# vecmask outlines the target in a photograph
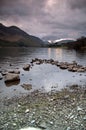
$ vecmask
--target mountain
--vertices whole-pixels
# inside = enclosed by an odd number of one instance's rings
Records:
[[[43,45],[43,41],[37,37],[30,35],[25,32],[19,28],[15,26],[13,26],[7,27],[0,23],[0,46],[8,46],[6,47],[12,46],[16,47],[17,46],[22,46],[29,47],[31,46],[36,47],[34,46],[39,47]]]
[[[54,44],[61,45],[67,43],[73,42],[75,40],[71,39],[67,38],[69,39],[62,39],[53,41]]]
[[[67,43],[66,42],[66,46],[69,48],[76,49],[76,50],[85,49],[86,51],[86,37],[83,36],[79,38],[75,41],[70,43],[71,44]]]
[[[63,46],[68,43],[74,42],[74,39],[68,38],[64,38],[66,39],[61,39],[55,40],[50,42],[50,46]]]
[[[86,37],[82,36],[83,37],[79,38],[76,40],[68,38],[66,39],[61,39],[52,41],[48,41],[49,44],[47,45],[50,47],[59,47],[57,46],[64,47],[62,46],[72,49],[80,50],[81,49],[86,49]]]

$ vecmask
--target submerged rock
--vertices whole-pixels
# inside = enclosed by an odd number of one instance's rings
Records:
[[[62,69],[67,69],[69,67],[65,64],[61,64],[60,67]]]
[[[85,72],[85,69],[84,68],[81,68],[77,69],[77,72]]]
[[[24,85],[20,85],[26,90],[28,90],[32,89],[32,85],[30,84],[22,84]]]
[[[7,73],[4,78],[4,81],[7,82],[15,81],[20,80],[20,78],[18,74]]]

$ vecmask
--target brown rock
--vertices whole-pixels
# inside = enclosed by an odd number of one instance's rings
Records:
[[[20,78],[18,74],[7,73],[4,78],[4,81],[7,82],[15,81],[20,80]]]
[[[29,70],[30,68],[30,64],[25,64],[27,65],[24,65],[23,69],[25,70]]]

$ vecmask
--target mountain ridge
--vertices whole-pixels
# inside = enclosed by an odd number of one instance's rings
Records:
[[[16,26],[10,26],[8,27],[4,26],[1,22],[0,24],[0,46],[25,46],[29,47],[30,46],[35,46],[39,47],[43,45],[43,41],[39,38],[38,37],[27,34],[26,32]]]

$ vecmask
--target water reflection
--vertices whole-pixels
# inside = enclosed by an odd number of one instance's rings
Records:
[[[62,49],[60,48],[54,48],[56,49],[52,48],[48,48],[48,57],[51,58],[52,56],[56,59],[62,59]]]
[[[17,66],[19,67],[23,64],[30,62],[32,58],[40,58],[43,59],[41,58],[45,59],[44,58],[48,59],[53,58],[54,60],[65,61],[70,62],[76,60],[76,62],[78,62],[83,65],[84,64],[86,64],[86,51],[78,51],[66,49],[58,48],[35,48],[29,47],[31,48],[0,48],[0,66],[4,68],[10,67],[9,65],[10,63],[17,67]]]
[[[57,48],[55,51],[55,56],[57,60],[59,58],[62,59],[62,49],[61,48]]]
[[[65,49],[59,48],[0,48],[0,64],[1,68],[0,69],[1,71],[4,70],[15,68],[20,68],[21,71],[20,76],[21,81],[8,83],[4,84],[4,80],[0,81],[0,91],[3,91],[2,96],[6,94],[7,92],[7,95],[11,95],[15,94],[13,88],[14,89],[16,86],[17,92],[27,93],[26,92],[28,91],[21,87],[21,85],[25,83],[25,84],[28,83],[32,85],[32,89],[40,89],[43,87],[45,91],[48,91],[54,89],[61,89],[67,85],[76,84],[76,83],[82,85],[86,84],[86,77],[84,73],[82,74],[69,72],[66,70],[60,70],[57,66],[47,65],[46,64],[38,65],[33,66],[33,68],[26,72],[22,68],[24,65],[30,63],[31,60],[35,58],[48,59],[49,59],[53,58],[54,60],[63,61],[71,62],[75,60],[78,63],[84,66],[85,64],[86,66],[86,51],[78,51]],[[11,66],[10,67],[10,62],[13,65]],[[13,90],[13,93],[10,92],[12,92]],[[22,75],[23,73],[23,77]]]
[[[51,48],[48,48],[48,56],[50,59],[51,55]]]

